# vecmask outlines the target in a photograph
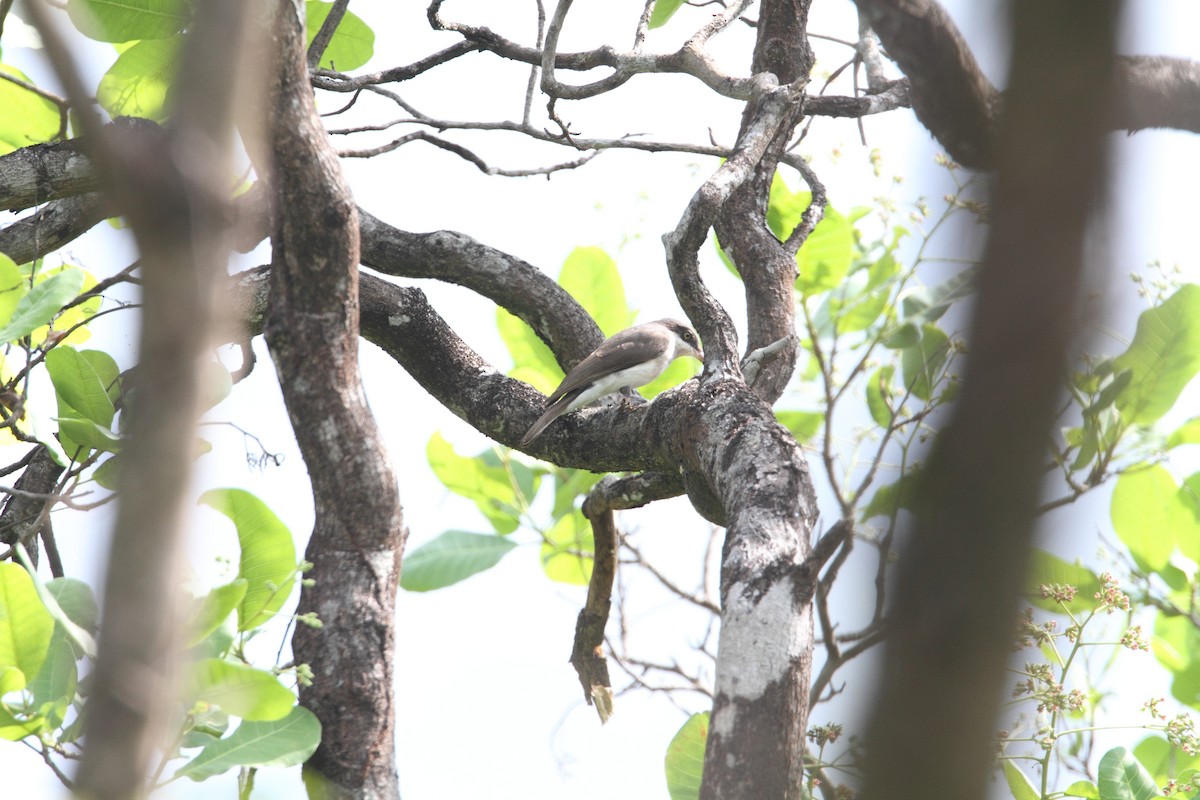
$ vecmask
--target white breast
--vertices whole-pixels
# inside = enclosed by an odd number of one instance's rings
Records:
[[[664,371],[672,359],[674,347],[652,360],[638,364],[602,377],[595,381],[567,406],[566,412],[577,410],[608,394],[616,392],[626,387],[640,387],[654,380]]]

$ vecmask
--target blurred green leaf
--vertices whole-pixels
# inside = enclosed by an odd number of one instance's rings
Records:
[[[89,419],[71,418],[58,418],[59,429],[66,447],[70,444],[81,446],[86,449],[94,449],[106,452],[119,452],[123,445],[121,438],[108,428],[101,426]],[[76,455],[72,453],[78,459],[82,458],[82,454]]]
[[[296,696],[280,683],[272,673],[245,665],[214,659],[205,659],[189,666],[189,686],[194,700],[218,705],[229,714],[251,721],[277,720],[285,717],[296,704]]]
[[[564,374],[549,348],[526,323],[503,309],[497,308],[497,327],[514,363],[509,376],[529,384],[548,396],[562,381]]]
[[[879,487],[871,498],[862,513],[862,517],[864,521],[877,516],[890,517],[902,509],[911,511],[917,485],[917,473],[909,472],[892,483]]]
[[[1103,755],[1100,761],[1098,771],[1098,787],[1101,800],[1150,800],[1158,795],[1158,789],[1152,777],[1130,752],[1125,747],[1118,747],[1110,750]]]
[[[649,23],[649,28],[654,29],[663,25],[675,14],[678,9],[684,5],[684,0],[655,0],[655,4],[651,16]]]
[[[1014,800],[1040,800],[1040,793],[1033,784],[1025,773],[1010,759],[1005,759],[1002,763],[1003,774]]]
[[[700,712],[692,715],[681,727],[668,745],[664,761],[668,791],[671,800],[698,800],[702,778],[706,743],[709,726],[709,712]]]
[[[1082,780],[1072,783],[1064,792],[1065,796],[1085,798],[1088,800],[1100,800],[1099,790],[1097,786],[1089,781]]]
[[[322,56],[319,67],[344,72],[358,69],[367,63],[373,55],[375,35],[372,29],[359,17],[350,11],[346,11]],[[328,16],[333,4],[314,0],[307,0],[306,5],[306,20],[307,40],[306,47],[310,45]]]
[[[1156,421],[1172,408],[1183,389],[1200,369],[1200,286],[1187,283],[1159,306],[1147,310],[1140,315],[1133,341],[1128,349],[1113,361],[1115,370],[1131,369],[1133,376],[1130,385],[1118,398],[1117,405],[1123,419],[1132,424],[1147,425]]]
[[[917,398],[928,401],[932,398],[947,361],[950,349],[950,344],[948,336],[933,324],[922,325],[920,339],[916,344],[903,350],[901,354],[901,363],[906,388]]]
[[[51,101],[11,81],[0,79],[0,107],[5,111],[0,117],[0,156],[34,144],[47,142],[55,138],[59,132],[60,122],[59,110]],[[0,64],[0,71],[27,84],[34,85],[34,81],[17,68],[7,64]],[[4,280],[0,280],[0,293],[12,285]],[[4,318],[4,302],[0,294],[0,319]]]
[[[585,496],[604,475],[578,469],[568,469],[561,472],[556,478],[556,487],[552,514],[554,519],[558,519],[575,508],[577,498]]]
[[[1160,464],[1134,466],[1123,471],[1116,482],[1111,501],[1111,517],[1114,529],[1141,567],[1151,571],[1159,571],[1165,567],[1177,542],[1200,541],[1200,521],[1182,499],[1180,489],[1169,471]]]
[[[198,782],[240,766],[264,767],[268,766],[287,767],[303,763],[311,756],[320,742],[321,725],[312,713],[301,706],[295,706],[287,716],[278,720],[263,722],[243,721],[234,733],[207,746],[193,759],[184,765],[175,773],[175,777],[187,777]]]
[[[20,300],[29,290],[29,282],[19,266],[3,253],[0,253],[0,324],[7,324],[11,318]],[[0,84],[5,83],[0,79]]]
[[[1087,604],[1094,603],[1093,596],[1102,589],[1099,578],[1090,570],[1077,563],[1070,563],[1042,549],[1033,548],[1024,589],[1025,600],[1032,605],[1046,611],[1063,613],[1062,605],[1052,599],[1041,597],[1039,586],[1055,584],[1074,586],[1078,590],[1077,599]]]
[[[547,532],[541,550],[541,561],[544,572],[553,581],[584,586],[589,582],[593,566],[594,541],[590,524],[578,509],[564,516]]]
[[[847,218],[831,206],[827,206],[824,216],[811,233],[798,252],[796,258],[799,269],[799,276],[796,283],[798,289],[804,294],[817,294],[837,287],[847,275],[852,262],[854,242],[854,229]]]
[[[0,330],[0,343],[15,341],[29,335],[38,328],[48,323],[60,310],[63,305],[78,295],[83,285],[85,276],[82,270],[75,268],[68,268],[36,285],[27,293],[19,299],[11,317]]]
[[[192,647],[200,643],[215,631],[244,600],[249,584],[247,580],[240,578],[229,583],[213,588],[201,601],[190,622],[190,632],[186,646]]]
[[[434,433],[427,444],[426,457],[435,476],[451,491],[473,501],[497,531],[503,534],[511,533],[519,527],[521,511],[512,481],[504,467],[489,465],[484,458],[460,456],[454,449],[439,433]]]
[[[452,585],[496,565],[506,554],[517,546],[515,542],[495,534],[480,534],[454,530],[449,530],[405,555],[400,582],[401,587],[409,591],[424,592]]]
[[[1200,768],[1200,754],[1188,755],[1179,748],[1172,745],[1161,735],[1149,735],[1142,739],[1134,748],[1133,755],[1147,770],[1153,778],[1156,785],[1163,786],[1170,780],[1177,777],[1186,770]]]
[[[63,577],[45,581],[45,588],[54,598],[63,613],[75,624],[92,635],[99,629],[99,609],[92,588],[86,583],[78,579]]]
[[[1182,445],[1193,444],[1200,444],[1200,417],[1193,417],[1173,431],[1168,438],[1166,444],[1166,449],[1171,449]]]
[[[562,288],[572,295],[593,318],[605,336],[609,337],[630,325],[635,317],[629,310],[621,278],[615,262],[603,249],[596,247],[576,247],[564,262],[558,281]]]
[[[97,101],[112,117],[125,116],[138,117],[160,122],[165,121],[168,115],[167,98],[176,73],[183,36],[178,35],[170,38],[142,40],[123,52],[100,80],[96,93]]]
[[[805,443],[811,440],[820,429],[826,415],[820,412],[810,412],[794,410],[776,410],[775,415],[777,420],[786,427],[799,442]]]
[[[45,718],[47,729],[53,729],[62,724],[70,701],[74,699],[77,687],[77,656],[65,631],[56,626],[47,655],[38,673],[29,683],[28,690],[32,696],[32,706]]]
[[[238,578],[247,580],[247,588],[238,610],[238,631],[246,631],[258,627],[277,613],[288,599],[295,579],[297,560],[292,536],[285,524],[255,495],[240,489],[215,489],[204,493],[199,501],[228,517],[236,526],[240,549]]]
[[[879,427],[886,429],[890,427],[894,418],[894,413],[891,403],[893,395],[892,388],[892,379],[896,368],[892,365],[887,365],[879,368],[868,377],[866,387],[866,396],[868,408],[872,418]]]
[[[55,621],[40,599],[29,572],[17,562],[0,562],[0,668],[10,667],[20,670],[22,687],[38,673],[49,652]]]
[[[159,39],[169,37],[183,30],[191,20],[191,5],[185,0],[67,0],[67,10],[73,24],[83,35],[98,41],[116,43],[148,39]]]

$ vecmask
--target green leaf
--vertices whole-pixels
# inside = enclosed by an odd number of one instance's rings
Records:
[[[11,319],[19,301],[29,291],[29,281],[18,265],[4,253],[0,253],[0,323],[7,324]],[[0,84],[6,83],[0,79]]]
[[[119,462],[117,456],[115,454],[98,465],[93,473],[93,478],[101,487],[112,491],[116,491],[119,471]]]
[[[980,267],[969,267],[946,281],[930,289],[914,291],[905,296],[904,305],[907,321],[916,324],[934,323],[941,318],[953,303],[968,296],[973,293]]]
[[[494,566],[517,545],[510,540],[494,534],[480,534],[450,530],[405,555],[400,585],[406,590],[422,592],[447,587]]]
[[[1110,750],[1103,755],[1100,761],[1098,771],[1098,787],[1101,800],[1150,800],[1158,795],[1158,788],[1155,784],[1152,777],[1130,752],[1125,747],[1118,747]]]
[[[809,441],[816,435],[825,419],[825,415],[820,412],[809,412],[794,410],[775,411],[776,419],[786,427],[799,442],[804,443]]]
[[[17,718],[0,703],[0,739],[12,741],[19,741],[42,730],[45,724],[44,718],[40,715],[34,715],[30,718]],[[18,675],[20,671],[9,667],[9,674]],[[5,675],[5,668],[0,667],[0,676]]]
[[[112,116],[132,116],[163,122],[168,116],[167,97],[177,69],[182,36],[139,41],[122,53],[101,79],[97,91],[97,101]]]
[[[604,475],[580,469],[568,469],[556,474],[556,485],[552,512],[553,518],[558,519],[576,507],[576,500],[586,495]]]
[[[236,526],[241,552],[237,577],[247,581],[246,593],[238,609],[238,631],[247,631],[263,624],[279,611],[290,594],[295,578],[297,563],[294,543],[290,531],[264,503],[251,493],[238,489],[218,489],[206,492],[199,501],[228,516]]]
[[[321,724],[311,712],[300,706],[295,706],[284,719],[266,722],[244,722],[228,737],[208,745],[193,759],[175,773],[175,777],[187,777],[198,782],[240,766],[264,767],[268,766],[287,767],[303,763],[311,756],[320,742]]]
[[[653,29],[660,27],[666,23],[676,12],[684,4],[684,0],[656,0],[649,23],[649,28]]]
[[[56,629],[60,627],[74,644],[78,652],[94,658],[96,654],[96,643],[90,632],[70,617],[59,603],[56,591],[64,597],[73,610],[85,622],[91,624],[94,632],[98,613],[90,588],[85,586],[86,593],[80,589],[59,584],[53,588],[41,580],[33,567],[28,554],[23,545],[18,542],[15,554],[27,571],[43,607],[56,624]]]
[[[322,56],[319,66],[325,69],[334,69],[344,72],[357,69],[367,63],[373,55],[375,35],[372,29],[360,18],[350,11],[346,11]],[[314,0],[308,0],[306,4],[307,46],[311,44],[327,17],[332,7],[332,3],[318,2]]]
[[[1100,800],[1099,789],[1095,784],[1085,780],[1081,780],[1073,783],[1064,791],[1065,796],[1085,798],[1088,800]]]
[[[1031,558],[1024,589],[1025,599],[1033,605],[1043,610],[1062,613],[1063,609],[1055,600],[1041,597],[1039,587],[1043,585],[1058,584],[1075,586],[1078,591],[1076,596],[1089,604],[1101,587],[1099,578],[1091,571],[1077,563],[1071,563],[1041,549],[1035,548],[1031,552]]]
[[[777,238],[782,241],[788,237],[799,222],[804,212],[811,203],[811,193],[807,191],[792,191],[777,170],[773,178],[769,193],[767,216],[768,227]]]
[[[1182,445],[1195,444],[1200,444],[1200,417],[1193,417],[1186,422],[1171,433],[1166,442],[1166,448],[1171,449]]]
[[[38,673],[29,684],[28,689],[33,698],[33,707],[45,717],[48,729],[58,727],[63,721],[70,701],[74,698],[77,687],[77,657],[69,637],[63,629],[56,627],[46,659]]]
[[[799,275],[796,284],[803,294],[815,294],[835,288],[844,280],[852,263],[854,243],[854,230],[848,219],[831,206],[827,206],[823,217],[798,252],[796,258],[799,269]]]
[[[71,444],[107,452],[119,452],[123,445],[121,438],[108,428],[101,426],[89,419],[69,418],[58,418],[59,429],[64,441],[64,446]],[[77,460],[83,456],[76,455]]]
[[[664,761],[668,790],[671,800],[698,800],[703,772],[705,749],[709,726],[709,712],[701,712],[693,715],[684,723],[668,745]]]
[[[1111,516],[1114,529],[1136,560],[1145,569],[1158,572],[1165,567],[1175,547],[1175,543],[1200,539],[1200,522],[1184,501],[1179,488],[1169,471],[1160,464],[1130,467],[1119,476],[1112,495]]]
[[[1133,750],[1134,756],[1150,773],[1156,785],[1163,786],[1172,778],[1181,777],[1183,772],[1200,767],[1200,755],[1187,755],[1179,748],[1171,744],[1161,735],[1149,735],[1142,739]]]
[[[20,298],[10,319],[0,330],[0,343],[12,342],[28,335],[38,328],[49,323],[65,304],[79,294],[83,286],[85,275],[82,270],[73,267],[64,270],[33,287],[29,292]]]
[[[1133,373],[1132,383],[1116,402],[1122,417],[1127,423],[1147,425],[1156,421],[1172,407],[1182,391],[1200,369],[1200,285],[1186,284],[1159,306],[1140,314],[1134,339],[1127,351],[1113,360],[1115,370],[1130,369]]]
[[[900,272],[900,265],[893,254],[901,236],[897,235],[896,240],[880,258],[870,264],[867,269],[868,275],[867,290],[878,288],[895,276]]]
[[[0,78],[0,108],[4,108],[4,114],[0,115],[0,156],[31,145],[50,141],[58,135],[60,123],[59,111],[54,103],[19,85]],[[0,63],[0,71],[30,85],[35,83],[16,67]],[[2,281],[0,286],[9,286],[8,281]],[[4,308],[0,304],[0,315]]]
[[[187,642],[188,648],[197,645],[214,632],[244,600],[249,584],[247,580],[239,578],[229,583],[215,588],[208,593],[200,604],[191,622],[191,632]]]
[[[1014,800],[1040,800],[1040,794],[1026,775],[1010,760],[1005,759],[1002,765],[1004,777]]]
[[[630,325],[634,317],[628,307],[621,278],[615,262],[603,249],[596,247],[577,247],[567,258],[563,265],[558,281],[562,288],[572,295],[593,318],[607,338]]]
[[[67,0],[67,11],[75,27],[86,36],[99,41],[116,43],[146,39],[159,39],[169,37],[183,30],[191,20],[191,7],[185,0]]]
[[[878,488],[861,514],[864,521],[876,516],[891,517],[901,509],[912,510],[918,474],[911,472],[902,476],[896,481]]]
[[[45,363],[60,402],[59,410],[60,416],[80,416],[106,428],[110,427],[115,413],[115,409],[104,382],[90,361],[73,348],[60,346],[46,353]],[[75,414],[67,413],[68,409],[79,413]]]
[[[99,617],[99,609],[92,588],[87,584],[77,579],[63,577],[55,578],[45,582],[45,588],[50,594],[69,620],[87,632],[93,633],[98,629]]]
[[[484,459],[465,457],[457,454],[452,446],[439,433],[435,433],[428,442],[426,455],[431,468],[438,479],[451,491],[473,501],[497,531],[503,534],[512,533],[520,526],[520,514],[518,500],[508,473],[503,467],[489,465]]]
[[[19,564],[12,562],[0,562],[0,668],[15,667],[24,677],[22,684],[37,675],[49,652],[55,621],[40,599],[29,572]]]
[[[1151,644],[1152,651],[1159,662],[1175,675],[1184,674],[1200,652],[1200,631],[1184,616],[1169,616],[1159,613],[1155,618],[1153,638]]]
[[[845,298],[839,298],[834,323],[838,333],[852,333],[862,331],[872,327],[887,308],[891,294],[887,290],[870,292],[862,289]],[[842,285],[849,287],[848,283]]]
[[[904,348],[901,355],[901,363],[906,387],[915,397],[927,401],[931,399],[940,380],[950,349],[950,344],[948,336],[933,324],[922,325],[920,339],[915,346]]]
[[[593,565],[594,542],[590,524],[579,510],[573,510],[561,518],[546,534],[541,550],[541,561],[544,572],[553,581],[577,585],[585,585],[590,581]]]
[[[220,707],[229,714],[250,721],[262,721],[277,720],[286,716],[296,703],[296,696],[280,683],[272,673],[245,665],[226,662],[216,658],[203,660],[191,665],[189,672],[192,697],[197,701],[211,703]]]
[[[876,424],[885,429],[891,426],[895,415],[891,403],[893,395],[892,390],[892,380],[895,369],[892,364],[878,368],[867,380],[866,391],[867,404],[872,418]]]
[[[559,384],[565,375],[548,347],[527,324],[502,308],[497,308],[497,327],[513,361],[514,367],[509,373],[510,377],[527,383],[548,396]]]

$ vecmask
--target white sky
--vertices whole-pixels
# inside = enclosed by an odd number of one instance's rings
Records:
[[[537,546],[530,544],[509,554],[499,567],[444,591],[399,596],[397,643],[397,744],[402,795],[408,800],[459,798],[666,798],[662,754],[685,716],[661,697],[638,693],[619,698],[615,718],[602,729],[583,699],[567,658],[584,589],[549,584],[537,564]],[[408,230],[457,229],[554,273],[576,245],[602,245],[623,269],[631,305],[646,319],[679,314],[664,269],[660,234],[673,227],[692,192],[716,165],[709,159],[609,152],[582,170],[528,179],[489,178],[448,153],[417,143],[377,159],[345,162],[359,204],[389,223]],[[1144,132],[1113,137],[1120,173],[1112,216],[1122,223],[1111,256],[1117,270],[1105,294],[1119,310],[1110,328],[1128,338],[1138,309],[1125,274],[1156,258],[1183,266],[1191,280],[1200,280],[1191,233],[1197,157],[1192,135]],[[367,392],[395,461],[412,549],[449,528],[486,531],[487,523],[468,502],[448,494],[431,476],[424,460],[425,442],[438,429],[466,454],[484,450],[488,441],[438,406],[380,351],[365,344],[361,356]],[[259,471],[245,466],[242,435],[226,427],[206,430],[217,451],[200,461],[195,494],[216,486],[241,486],[259,494],[303,542],[313,522],[306,474],[287,425],[267,353],[260,339],[258,368],[210,418],[237,422],[286,457],[282,467]],[[611,96],[559,108],[585,136],[618,136],[633,130],[658,138],[705,142],[710,126],[719,142],[731,143],[738,120],[738,104],[713,98],[693,81],[641,76]],[[423,112],[451,118],[519,118],[527,73],[478,53],[395,90]],[[949,185],[931,161],[937,146],[906,110],[865,121],[869,145],[884,150],[886,176],[905,176],[893,196],[904,202],[926,194],[934,205]],[[867,204],[888,185],[873,179],[853,121],[819,120],[805,147],[838,209]],[[687,587],[694,584],[706,530],[690,522],[685,501],[678,500],[622,517],[648,555]],[[377,31],[377,54],[367,70],[408,63],[455,40],[429,33],[422,4],[358,0],[351,7]],[[1192,56],[1200,16],[1191,0],[1148,0],[1127,17],[1124,52]],[[490,304],[460,289],[421,282],[437,307],[478,351],[502,368],[508,363]],[[564,34],[563,50],[630,42],[639,1],[579,0]],[[642,646],[664,658],[684,655],[693,626],[654,588],[639,580],[635,586]],[[98,585],[108,519],[94,512],[86,518],[55,523],[68,572]],[[450,0],[442,10],[447,18],[495,27],[512,38],[531,41],[533,2]],[[1001,77],[1002,49],[988,44],[999,24],[992,3],[946,2],[993,79]],[[198,584],[220,581],[213,557],[234,543],[232,527],[208,511],[197,513],[192,550]],[[576,157],[571,151],[551,152],[511,136],[477,138],[479,154],[496,167],[518,168]],[[56,796],[61,788],[31,750],[0,745],[0,773],[17,776],[25,796]],[[78,261],[98,271],[120,269],[130,260],[120,234],[103,228],[69,249]],[[1074,547],[1087,558],[1096,526],[1107,527],[1106,491],[1047,523],[1082,535]],[[850,1],[817,0],[810,30],[853,39],[855,23]],[[741,313],[740,288],[709,252],[703,273],[737,318]],[[300,797],[298,770],[260,773],[256,797]],[[713,42],[739,73],[748,57],[751,32],[738,27]],[[201,797],[235,792],[230,776],[171,789],[159,796]],[[111,322],[99,322],[95,346],[123,349],[129,367],[130,333]],[[694,26],[679,19],[651,36],[649,48],[670,51]],[[5,57],[40,79],[45,73],[32,51],[6,48]],[[99,44],[86,50],[97,74],[106,69],[112,50]],[[817,43],[822,70],[840,66],[841,49]],[[373,121],[395,117],[383,101],[361,101]],[[1069,552],[1073,545],[1056,538],[1054,548]],[[273,657],[278,637],[262,646]],[[820,707],[812,722],[832,718]]]

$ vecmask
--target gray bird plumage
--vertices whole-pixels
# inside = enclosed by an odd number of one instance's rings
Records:
[[[671,319],[662,319],[625,329],[613,335],[569,372],[559,386],[548,398],[546,410],[523,437],[521,446],[527,445],[558,417],[589,404],[603,396],[630,387],[639,387],[656,379],[675,358],[686,355],[703,360],[698,338],[687,324]]]

